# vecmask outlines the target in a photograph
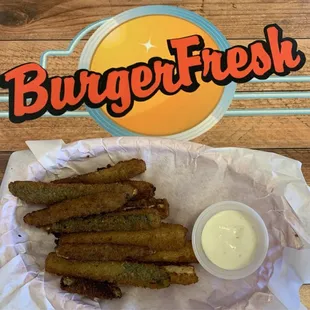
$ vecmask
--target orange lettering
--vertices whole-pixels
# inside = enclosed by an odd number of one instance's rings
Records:
[[[88,101],[90,101],[93,105],[98,104],[102,102],[106,99],[106,92],[103,84],[105,82],[102,76],[98,73],[91,72],[91,73],[85,70],[84,70],[80,73],[80,77],[81,85],[87,85],[88,87]]]
[[[147,63],[137,63],[125,68],[112,68],[102,73],[93,72],[86,70],[78,70],[74,76],[48,78],[47,72],[37,64],[33,63],[25,64],[8,71],[0,76],[0,87],[9,88],[10,121],[17,122],[37,118],[47,111],[54,115],[61,115],[67,110],[75,110],[83,103],[92,108],[98,108],[106,104],[108,113],[114,117],[121,117],[127,114],[132,108],[135,101],[145,101],[153,96],[160,90],[163,94],[172,95],[180,91],[193,92],[200,86],[196,78],[196,73],[200,71],[203,82],[213,82],[218,85],[226,85],[232,82],[245,82],[254,78],[264,79],[274,73],[278,75],[286,75],[301,68],[305,62],[305,55],[297,49],[297,44],[295,40],[283,37],[281,28],[276,25],[270,25],[265,28],[265,41],[255,41],[246,47],[236,46],[225,51],[213,50],[209,48],[204,48],[204,42],[201,36],[195,35],[167,40],[168,47],[170,54],[174,56],[174,61],[153,56]],[[31,99],[31,104],[26,103],[26,99]]]
[[[223,59],[224,61],[223,53],[225,57],[225,55],[223,52],[219,51],[215,51],[209,48],[205,49],[201,52],[201,56],[203,60],[203,71],[202,76],[204,80],[209,78],[213,79],[213,78],[217,81],[221,81],[226,79],[229,75],[229,71],[227,70],[227,66],[223,65]]]
[[[250,66],[254,73],[257,77],[264,76],[265,74],[271,70],[272,62],[270,57],[265,49],[263,45],[263,42],[255,42],[250,45],[251,57],[251,66]]]
[[[204,42],[201,36],[195,35],[191,36],[177,39],[168,40],[168,47],[171,55],[175,55],[175,60],[177,67],[177,71],[179,78],[180,82],[184,87],[181,89],[188,88],[190,90],[195,89],[199,86],[196,80],[195,73],[202,65],[200,56],[198,55],[192,56],[193,51],[200,51],[204,46]]]
[[[287,69],[291,70],[299,66],[302,61],[303,54],[295,50],[297,46],[296,42],[288,38],[283,39],[282,32],[281,28],[275,25],[271,25],[273,26],[266,27],[265,32],[266,38],[269,44],[271,52],[271,55],[274,67],[276,73],[281,75],[286,73]]]
[[[152,95],[152,94],[156,88],[156,83],[152,83],[152,81],[154,77],[154,75],[151,69],[146,65],[140,65],[142,66],[135,67],[132,69],[131,78],[131,84],[133,93],[135,97],[142,98],[146,98]]]
[[[21,117],[26,116],[40,112],[45,106],[48,100],[48,92],[44,84],[47,78],[47,73],[42,67],[37,64],[33,63],[29,63],[20,66],[8,71],[4,74],[4,80],[9,86],[11,93],[10,115],[13,116],[13,120],[16,120]],[[27,98],[31,98],[32,101],[30,105],[26,103]]]
[[[248,61],[249,61],[249,57],[246,48],[242,46],[237,46],[233,48],[232,48],[227,51],[227,65],[229,72],[230,76],[234,78],[235,79],[242,79],[250,73],[251,69],[251,67],[247,67]]]
[[[175,65],[167,62],[163,63],[163,61],[159,61],[159,60],[154,63],[154,69],[157,74],[161,77],[162,83],[162,89],[161,89],[164,94],[170,95],[174,94],[180,90],[182,86],[182,83],[180,79],[177,79],[177,76],[174,75]]]
[[[119,116],[125,113],[129,109],[133,102],[131,94],[131,90],[129,82],[129,71],[125,70],[121,70],[119,71],[111,71],[108,75],[106,87],[107,98],[111,101],[116,101],[111,103],[111,105],[108,110],[112,114],[115,116]]]

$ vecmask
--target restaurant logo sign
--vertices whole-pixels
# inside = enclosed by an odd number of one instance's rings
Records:
[[[264,40],[257,40],[246,46],[236,46],[230,47],[224,36],[206,19],[190,11],[170,6],[147,6],[130,10],[107,20],[97,30],[90,38],[84,48],[80,58],[79,69],[71,76],[50,76],[46,70],[36,63],[27,63],[11,69],[0,76],[0,87],[9,90],[9,117],[12,122],[17,123],[35,119],[48,112],[56,116],[78,109],[84,103],[91,116],[103,127],[114,135],[135,135],[164,136],[185,139],[191,139],[208,130],[221,119],[232,101],[237,83],[245,83],[253,78],[265,79],[272,75],[284,76],[303,67],[305,63],[305,54],[299,50],[294,39],[284,37],[282,29],[276,24],[267,25],[264,29]]]

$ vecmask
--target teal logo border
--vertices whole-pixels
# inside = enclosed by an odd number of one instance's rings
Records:
[[[92,56],[97,47],[107,34],[120,25],[132,19],[145,16],[154,15],[166,15],[181,18],[190,22],[199,27],[211,36],[218,46],[219,50],[224,51],[230,47],[229,43],[220,31],[211,23],[203,17],[191,11],[176,7],[163,5],[152,5],[135,8],[124,12],[111,18],[98,28],[85,45],[80,58],[79,69],[89,69]],[[212,113],[204,120],[199,124],[190,129],[180,133],[161,137],[171,138],[185,140],[189,140],[193,139],[207,131],[211,128],[223,117],[229,106],[234,96],[236,88],[236,83],[231,83],[225,87],[220,101]],[[103,113],[101,109],[93,109],[86,107],[89,114],[100,126],[109,132],[112,136],[144,136],[121,127]]]

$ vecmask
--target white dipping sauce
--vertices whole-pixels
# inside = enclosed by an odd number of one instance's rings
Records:
[[[233,210],[229,210],[225,211],[221,211],[210,218],[204,227],[201,238],[202,246],[205,253],[212,263],[223,269],[230,270],[235,270],[240,269],[248,265],[251,261],[255,253],[257,238],[255,231],[252,224],[242,212]]]

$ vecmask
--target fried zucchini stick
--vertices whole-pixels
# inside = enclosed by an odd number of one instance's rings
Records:
[[[133,186],[138,190],[137,196],[136,194],[133,198],[133,200],[138,200],[151,198],[155,195],[156,187],[152,184],[148,182],[144,181],[137,181],[132,180],[123,182],[121,183],[126,184]]]
[[[133,196],[125,193],[121,193],[117,194],[106,192],[102,192],[97,194],[84,196],[84,197],[77,198],[60,202],[43,209],[29,213],[24,217],[24,222],[28,224],[33,226],[40,227],[48,225],[71,218],[76,217],[85,217],[90,215],[94,215],[107,212],[111,212],[121,208],[121,207]]]
[[[155,251],[150,249],[146,247],[142,247],[129,245],[103,244],[71,244],[62,244],[56,248],[56,252],[57,256],[62,257],[66,259],[81,261],[119,261],[138,260],[139,258],[153,254]]]
[[[148,198],[150,199],[145,199],[129,201],[121,208],[122,210],[143,209],[153,209],[157,210],[162,220],[169,216],[169,204],[167,200],[168,199],[164,199]]]
[[[145,246],[155,250],[176,250],[184,247],[185,245],[187,229],[181,225],[175,224],[161,224],[160,227],[152,230],[144,231],[136,231],[126,232],[122,231],[104,232],[82,233],[77,233],[62,235],[59,240],[60,245],[67,243],[79,244],[104,244],[108,243],[128,245]]]
[[[48,205],[60,202],[64,200],[77,198],[88,195],[96,194],[102,192],[111,192],[116,194],[121,193],[125,193],[131,196],[137,194],[137,189],[129,184],[122,183],[100,184],[54,184],[41,182],[23,181],[16,181],[9,184],[9,189],[11,193],[15,196],[28,203],[41,204],[46,204]]]
[[[192,245],[191,241],[187,241],[185,247],[182,248],[174,251],[158,251],[155,253],[148,256],[144,256],[137,259],[138,261],[143,262],[165,263],[198,263],[198,262],[193,251]]]
[[[90,280],[81,278],[71,277],[62,277],[60,281],[60,285],[61,289],[74,294],[79,294],[87,297],[92,299],[95,298],[105,299],[105,300],[109,299],[120,298],[122,297],[122,293],[119,287],[114,284],[107,282],[103,282]]]
[[[120,284],[157,289],[168,287],[170,284],[170,275],[162,268],[152,264],[144,264],[125,262],[82,262],[71,260],[67,260],[56,255],[56,253],[50,253],[47,257],[45,264],[45,270],[50,273],[65,276],[79,277],[97,281],[106,281]]]
[[[155,210],[150,210],[147,209],[143,210],[138,210],[118,212],[97,215],[84,218],[74,218],[59,222],[46,227],[46,231],[54,233],[64,233],[87,232],[114,231],[135,231],[146,230],[155,228],[159,227],[161,223],[161,219],[158,212]]]
[[[190,285],[198,282],[198,278],[195,272],[195,270],[193,266],[181,266],[169,265],[167,266],[162,266],[163,269],[169,273],[170,279],[171,284]]]
[[[85,174],[67,178],[56,180],[52,182],[56,184],[71,183],[82,183],[86,184],[107,183],[113,183],[128,180],[146,171],[146,165],[144,161],[140,159],[130,159],[132,160],[123,161],[119,162],[113,166],[108,165],[107,167],[97,169],[97,171]]]
[[[142,247],[111,244],[62,244],[56,248],[56,254],[61,257],[68,259],[87,261],[116,261],[133,260],[137,262],[164,263],[198,263],[193,251],[191,242],[187,240],[185,247],[174,251],[159,251],[151,250],[146,247]]]

